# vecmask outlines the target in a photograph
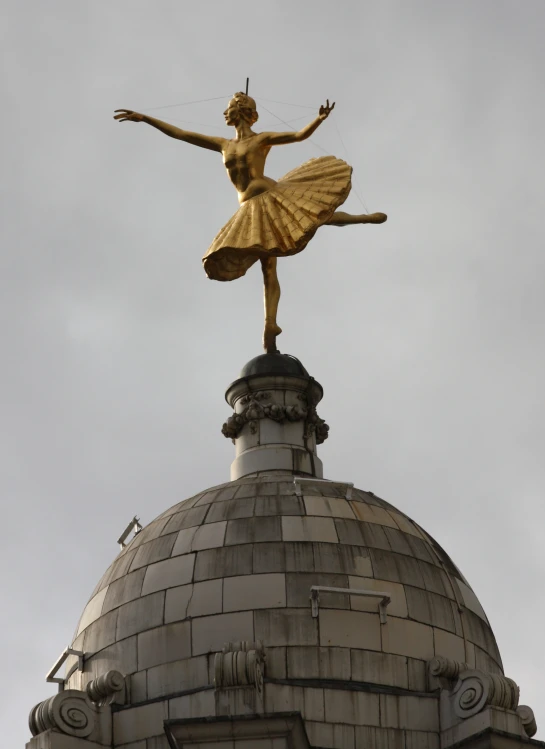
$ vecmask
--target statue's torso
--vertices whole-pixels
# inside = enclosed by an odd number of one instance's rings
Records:
[[[264,171],[265,162],[270,148],[262,145],[260,135],[256,134],[242,140],[232,140],[226,141],[223,151],[223,160],[230,179],[237,190],[239,203],[243,202],[264,192],[274,185],[275,181],[265,176]]]

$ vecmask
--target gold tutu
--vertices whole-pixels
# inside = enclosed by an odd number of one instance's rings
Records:
[[[319,227],[328,221],[339,206],[346,200],[351,188],[351,168],[347,163],[332,156],[326,156],[309,160],[287,174],[267,191],[247,200],[217,234],[203,259],[204,268],[208,277],[215,280],[228,281],[241,277],[260,258],[273,256],[278,257],[296,254],[304,249]]]

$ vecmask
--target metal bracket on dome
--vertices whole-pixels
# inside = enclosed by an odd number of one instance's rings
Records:
[[[351,499],[352,494],[352,490],[354,487],[354,483],[333,481],[311,477],[294,476],[293,482],[294,484],[296,496],[302,496],[303,490],[302,483],[309,485],[323,486],[326,485],[334,487],[342,487],[344,491],[344,498],[348,500]]]
[[[387,624],[387,616],[386,607],[391,603],[391,598],[388,593],[377,591],[321,586],[316,585],[310,587],[310,596],[312,617],[317,619],[319,612],[320,592],[337,593],[375,598],[381,599],[378,605],[381,624]]]
[[[68,646],[61,654],[46,676],[46,682],[53,683],[57,683],[59,686],[59,691],[63,691],[65,681],[70,677],[75,670],[83,671],[84,665],[83,661],[84,655],[83,651],[76,650]],[[77,663],[64,678],[56,677],[58,671],[70,655],[79,657]]]
[[[140,523],[139,518],[135,515],[123,532],[117,542],[120,546],[121,549],[125,548],[126,544],[125,542],[131,531],[135,531],[134,532],[135,537],[142,529],[142,525]]]

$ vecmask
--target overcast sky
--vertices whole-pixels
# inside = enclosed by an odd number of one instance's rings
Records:
[[[236,283],[208,281],[200,260],[218,230],[237,208],[236,194],[225,175],[220,156],[168,138],[144,124],[113,122],[114,108],[143,110],[187,128],[231,137],[221,115],[231,93],[244,88],[247,75],[261,115],[256,129],[287,129],[277,118],[303,125],[329,96],[336,110],[309,142],[274,150],[266,172],[275,178],[323,150],[349,160],[368,210],[389,213],[385,226],[323,227],[302,254],[279,261],[281,350],[298,356],[326,390],[319,413],[331,426],[330,439],[319,449],[327,477],[374,491],[420,523],[447,549],[477,592],[495,631],[507,674],[521,685],[521,701],[536,711],[539,737],[545,737],[543,690],[545,415],[543,167],[545,46],[543,0],[385,0],[226,2],[3,0],[0,28],[2,59],[1,434],[2,557],[4,602],[2,622],[2,744],[20,748],[28,738],[27,716],[33,705],[55,692],[43,676],[69,641],[91,590],[117,552],[116,539],[135,512],[145,524],[174,503],[227,479],[234,446],[219,431],[229,412],[222,396],[245,362],[261,352],[262,288],[258,265]],[[151,111],[155,107],[218,97],[215,101]],[[356,194],[350,195],[345,210],[362,212]]]

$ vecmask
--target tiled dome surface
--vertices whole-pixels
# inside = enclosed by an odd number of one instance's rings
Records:
[[[445,552],[409,518],[371,493],[354,489],[348,501],[343,486],[332,482],[301,484],[302,496],[297,496],[293,476],[276,474],[241,479],[209,490],[177,504],[146,526],[118,556],[98,583],[80,621],[73,646],[86,652],[85,674],[74,673],[69,685],[79,688],[96,675],[114,667],[131,676],[131,703],[169,697],[213,683],[213,654],[229,641],[262,640],[267,652],[265,679],[289,680],[320,679],[373,683],[421,693],[426,689],[425,661],[438,653],[489,671],[502,673],[501,660],[492,631],[477,598]],[[319,617],[312,619],[309,600],[310,585],[385,590],[391,595],[386,625],[380,625],[376,600],[341,594],[322,594]],[[328,701],[314,714],[305,707],[307,721],[328,721]],[[268,710],[297,708],[286,706],[268,706]],[[204,700],[213,691],[199,693]],[[214,711],[203,705],[202,714]]]

